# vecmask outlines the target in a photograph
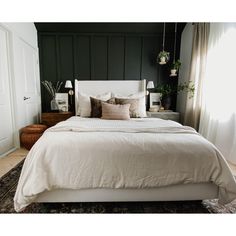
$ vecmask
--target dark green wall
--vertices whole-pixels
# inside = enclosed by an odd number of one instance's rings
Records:
[[[58,24],[48,23],[35,23],[38,30],[39,44],[40,70],[40,76],[41,80],[48,80],[53,82],[71,80],[77,79],[82,80],[136,80],[142,79],[153,80],[155,84],[163,82],[168,83],[177,84],[177,79],[169,78],[169,65],[160,66],[156,62],[156,58],[162,47],[162,34],[163,24],[159,23],[139,23],[128,24],[96,23],[64,23]],[[168,23],[167,30],[165,48],[173,57],[174,39],[174,24]],[[44,88],[41,88],[42,98],[42,111],[49,111],[50,100]],[[177,56],[178,58],[181,33],[184,25],[181,23],[178,35],[177,46]],[[174,99],[172,109],[175,109],[175,97]],[[66,91],[63,87],[62,92]]]

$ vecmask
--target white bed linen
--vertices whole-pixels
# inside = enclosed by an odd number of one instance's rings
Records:
[[[205,183],[212,182],[219,186],[219,200],[223,203],[227,203],[236,198],[236,182],[225,160],[215,147],[191,128],[182,126],[175,122],[153,118],[133,119],[129,121],[116,121],[87,118],[72,117],[47,130],[30,151],[24,164],[14,199],[15,208],[18,212],[35,200],[38,194],[55,189],[81,189],[104,188],[150,188],[189,183]]]

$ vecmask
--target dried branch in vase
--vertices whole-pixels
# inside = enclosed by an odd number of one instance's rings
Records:
[[[42,81],[43,86],[45,87],[49,94],[52,98],[52,99],[55,98],[55,94],[59,92],[60,89],[63,82],[57,81],[56,86],[54,87],[51,81],[44,80],[46,81]]]

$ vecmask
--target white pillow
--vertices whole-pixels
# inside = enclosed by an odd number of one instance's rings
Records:
[[[107,92],[107,93],[94,96],[82,93],[79,93],[78,96],[78,114],[76,115],[80,115],[82,117],[90,117],[91,113],[91,109],[90,96],[101,100],[104,101],[106,101],[110,99],[111,97],[111,92]]]
[[[138,92],[138,93],[127,95],[129,96],[124,96],[116,94],[112,94],[114,97],[119,98],[135,99],[139,99],[138,108],[138,112],[139,110],[140,117],[147,117],[146,110],[146,96],[145,92]]]

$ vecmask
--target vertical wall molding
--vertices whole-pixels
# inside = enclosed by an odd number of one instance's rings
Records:
[[[125,66],[126,60],[126,36],[124,36],[124,56],[123,69],[124,67],[123,72],[123,80],[125,80],[125,76],[126,64]]]
[[[141,56],[140,69],[140,80],[142,80],[142,69],[143,55],[143,37],[141,37],[141,48],[140,46]]]
[[[76,41],[76,37],[77,36],[73,35],[72,42],[73,42],[72,44],[72,48],[74,53],[73,54],[73,81],[75,78],[76,80],[78,76],[76,68],[76,63],[77,65],[76,60],[76,54],[78,53],[77,50]]]
[[[59,39],[59,35],[56,35],[55,37],[56,51],[55,49],[56,57],[56,67],[58,80],[61,81],[60,66],[60,57],[61,59],[60,54],[60,48]]]
[[[110,36],[107,36],[107,80],[109,80],[109,58],[110,44]]]

